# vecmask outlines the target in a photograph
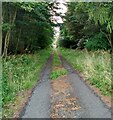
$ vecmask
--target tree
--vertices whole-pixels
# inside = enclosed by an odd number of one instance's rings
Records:
[[[77,47],[78,46],[79,48],[83,48],[87,46],[86,44],[90,45],[92,44],[93,45],[96,43],[98,43],[98,45],[94,47],[96,47],[96,49],[108,49],[111,47],[113,50],[112,40],[113,32],[112,27],[113,19],[112,14],[113,4],[111,3],[100,3],[102,2],[97,3],[89,2],[91,3],[80,2],[76,3],[73,2],[69,3],[68,4],[68,10],[66,15],[65,18],[66,19],[63,25],[64,25],[66,29],[64,29],[64,31],[67,30],[67,32],[66,32],[69,39],[69,40],[74,41],[76,41],[72,44]],[[105,47],[105,44],[101,41],[103,41],[103,38],[106,45]],[[101,43],[102,43],[100,47],[99,44]],[[89,41],[91,44],[88,44]],[[101,35],[102,33],[102,37],[100,37]],[[98,42],[97,40],[96,38],[98,38]],[[62,36],[64,36],[63,33]],[[105,35],[106,37],[106,38],[104,37]],[[105,41],[108,40],[108,42]],[[92,42],[90,42],[91,40]]]
[[[3,19],[6,15],[7,18],[2,20],[4,21],[2,22],[7,22],[3,25],[7,28],[6,29],[4,27],[4,30],[6,30],[5,38],[4,43],[4,45],[3,56],[7,56],[7,52],[9,44],[11,33],[12,27],[14,26],[15,18],[16,20],[17,11],[17,7],[15,6],[11,3],[8,3],[4,5],[3,3],[3,9],[4,13],[3,14]],[[6,7],[7,10],[6,11],[4,10]]]
[[[113,34],[113,12],[112,14],[113,6],[113,2],[108,2],[110,3],[97,3],[99,4],[92,3],[91,6],[87,5],[87,7],[89,7],[88,11],[89,15],[89,18],[94,20],[95,24],[100,26],[100,30],[106,37],[113,51],[113,44],[112,40],[113,42],[113,36],[112,38]],[[105,26],[105,29],[102,29],[102,26]]]
[[[3,23],[2,27],[3,31],[3,56],[7,56],[7,52],[9,54],[13,54],[31,52],[36,51],[36,50],[45,48],[46,47],[50,45],[48,44],[51,44],[53,36],[53,24],[51,21],[51,16],[52,16],[50,12],[50,3],[44,2],[33,3],[21,2],[15,3],[9,2],[5,3],[4,1],[3,6]]]

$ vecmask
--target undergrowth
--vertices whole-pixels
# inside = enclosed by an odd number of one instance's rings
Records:
[[[16,55],[8,56],[5,60],[3,57],[3,66],[2,89],[2,101],[3,109],[8,109],[4,107],[6,106],[10,103],[14,101],[16,97],[17,94],[25,90],[25,91],[31,89],[36,83],[39,77],[39,74],[43,66],[46,61],[46,60],[49,56],[51,52],[50,48],[45,50],[41,50],[38,52],[34,54],[30,54]]]
[[[91,52],[91,51],[89,52],[85,50],[77,50],[65,49],[61,48],[60,51],[65,58],[73,65],[76,70],[78,70],[84,75],[85,79],[85,80],[89,80],[91,85],[95,85],[98,89],[99,88],[102,93],[103,94],[109,96],[110,96],[112,91],[111,88],[111,61],[110,63],[111,59],[110,54],[106,51],[99,51]]]

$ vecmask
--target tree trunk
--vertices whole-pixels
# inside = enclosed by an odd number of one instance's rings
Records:
[[[8,50],[9,44],[11,33],[11,27],[7,32],[5,38],[5,42],[4,46],[3,55],[5,58],[7,56],[7,52]],[[10,14],[10,24],[13,25],[15,21],[17,12],[17,9],[15,9],[14,14],[10,11],[9,10]]]
[[[9,43],[10,35],[10,31],[9,29],[7,33],[6,33],[4,46],[3,56],[6,57],[7,56],[7,52]]]
[[[113,52],[113,45],[112,38],[113,40],[112,35],[113,33],[109,34],[107,34],[101,30],[100,30],[106,37],[112,50]]]
[[[20,28],[19,33],[16,46],[15,51],[16,55],[17,54],[18,46],[21,35],[21,30]]]
[[[111,34],[107,34],[109,35],[106,35],[106,37],[112,50],[113,50],[113,46],[112,41]]]

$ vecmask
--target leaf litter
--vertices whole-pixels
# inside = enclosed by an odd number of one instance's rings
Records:
[[[78,102],[78,98],[73,97],[73,95],[71,93],[72,86],[69,83],[69,79],[67,75],[61,75],[63,76],[59,76],[56,80],[52,81],[51,82],[52,89],[51,102],[51,113],[50,117],[53,118],[76,118],[77,116],[77,110],[78,110],[82,107],[80,107]]]

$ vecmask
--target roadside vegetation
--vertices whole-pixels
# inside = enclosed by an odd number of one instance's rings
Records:
[[[28,93],[23,91],[28,91],[34,87],[39,79],[39,74],[41,71],[41,70],[47,59],[50,55],[51,54],[51,50],[49,49],[44,49],[46,50],[41,50],[34,54],[30,54],[16,55],[9,56],[5,59],[3,59],[3,79],[2,83],[3,89],[2,93],[3,103],[3,115],[9,117],[12,113],[13,115],[15,111],[12,111],[10,107],[9,108],[9,104],[13,103],[16,99],[16,98],[22,91],[25,95],[26,94]]]
[[[102,94],[110,96],[111,92],[111,78],[112,80],[111,73],[111,54],[113,51],[113,15],[112,13],[113,5],[112,1],[111,3],[96,2],[96,3],[92,2],[88,3],[89,2],[77,2],[79,3],[73,2],[69,2],[71,3],[67,3],[67,11],[65,17],[64,23],[62,24],[60,28],[61,30],[59,40],[59,45],[64,48],[60,50],[62,51],[61,52],[65,58],[67,58],[69,62],[73,65],[75,69],[80,71],[84,76],[86,79],[90,81],[90,84],[94,85],[99,88],[102,92]]]
[[[50,75],[50,79],[54,80],[58,78],[60,76],[67,74],[67,70],[62,67],[62,64],[58,55],[57,51],[55,51],[53,60],[53,64],[52,71]]]
[[[111,58],[110,54],[106,51],[99,51],[91,52],[93,51],[88,52],[87,50],[81,50],[83,51],[78,50],[62,49],[64,48],[60,49],[61,53],[73,66],[76,70],[80,71],[83,76],[85,79],[85,80],[89,81],[91,85],[95,85],[98,89],[99,88],[102,93],[103,94],[109,96],[111,95],[111,77],[112,79],[111,72]]]
[[[7,118],[12,117],[13,117],[13,115],[23,104],[21,103],[25,102],[24,97],[26,98],[26,94],[27,95],[29,90],[33,88],[34,84],[35,86],[39,77],[39,74],[45,62],[51,53],[50,47],[52,43],[54,32],[53,28],[55,24],[51,21],[52,14],[51,15],[50,11],[52,12],[53,8],[53,3],[43,2],[29,2],[31,3],[23,2],[3,2],[2,5],[2,16],[3,20],[2,25],[2,53],[1,51],[2,57],[2,64],[3,74],[1,78],[2,78],[2,96],[3,116]]]

